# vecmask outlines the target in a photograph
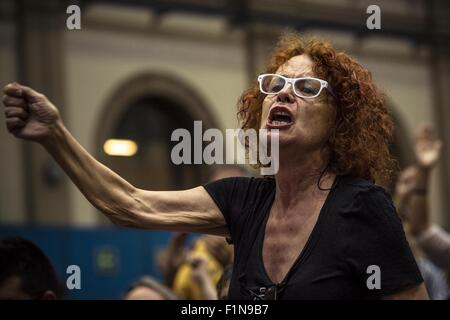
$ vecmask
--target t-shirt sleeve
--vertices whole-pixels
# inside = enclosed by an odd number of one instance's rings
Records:
[[[204,184],[203,186],[207,192],[211,197],[223,215],[230,233],[231,238],[231,242],[235,242],[237,236],[239,232],[238,222],[241,217],[245,203],[245,198],[247,191],[249,182],[249,178],[241,177],[231,177],[222,179]]]
[[[352,223],[347,223],[346,250],[346,258],[350,265],[351,270],[355,272],[368,296],[381,297],[400,292],[423,282],[420,272],[405,236],[402,224],[390,197],[383,189],[377,186],[372,187],[360,192],[355,197],[354,206],[351,215]]]

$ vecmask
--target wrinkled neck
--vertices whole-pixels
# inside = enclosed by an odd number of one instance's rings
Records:
[[[292,157],[280,157],[280,165],[279,170],[275,177],[276,183],[276,191],[275,202],[282,210],[286,210],[295,206],[299,203],[310,200],[313,198],[324,197],[328,192],[320,189],[330,189],[336,175],[326,170],[329,159],[323,152],[317,151],[313,153],[296,158]],[[320,188],[318,185],[320,179]]]

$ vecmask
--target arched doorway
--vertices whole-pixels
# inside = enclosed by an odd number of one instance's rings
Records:
[[[178,128],[188,129],[193,137],[194,120],[202,120],[203,130],[214,127],[219,127],[203,99],[186,84],[174,77],[163,74],[141,74],[126,81],[117,88],[105,104],[102,115],[104,115],[100,120],[96,147],[99,160],[138,188],[153,190],[170,190],[191,188],[207,181],[211,174],[211,168],[206,165],[176,165],[172,163],[170,156],[173,146],[179,142],[171,142],[171,133]],[[114,156],[105,152],[104,143],[111,139],[116,139],[134,142],[137,146],[137,152],[130,156]]]

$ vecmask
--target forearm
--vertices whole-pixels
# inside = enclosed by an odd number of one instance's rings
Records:
[[[429,185],[430,175],[430,169],[419,166],[418,167],[418,171],[416,183],[416,188],[421,189],[427,189]]]
[[[91,156],[75,139],[61,122],[60,122],[53,127],[53,133],[49,138],[42,142],[43,146],[57,162],[87,199],[98,209],[104,213],[114,222],[120,222],[120,219],[124,219],[121,224],[126,224],[129,219],[126,214],[129,210],[133,200],[133,195],[135,188],[125,180]]]
[[[423,251],[432,262],[450,274],[450,235],[438,226],[433,225],[424,232],[421,235],[417,240],[418,245],[420,246]]]
[[[409,219],[411,230],[412,235],[416,237],[422,233],[428,228],[430,224],[429,220],[428,203],[429,174],[429,170],[424,168],[418,168],[418,173],[415,188],[410,197],[408,208],[409,212]]]

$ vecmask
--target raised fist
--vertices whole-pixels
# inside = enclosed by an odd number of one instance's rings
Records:
[[[6,124],[8,131],[18,138],[40,142],[50,137],[56,124],[61,121],[60,115],[58,109],[42,94],[26,86],[21,85],[17,83],[11,83],[4,87],[3,105],[5,106],[4,111],[6,119]]]

